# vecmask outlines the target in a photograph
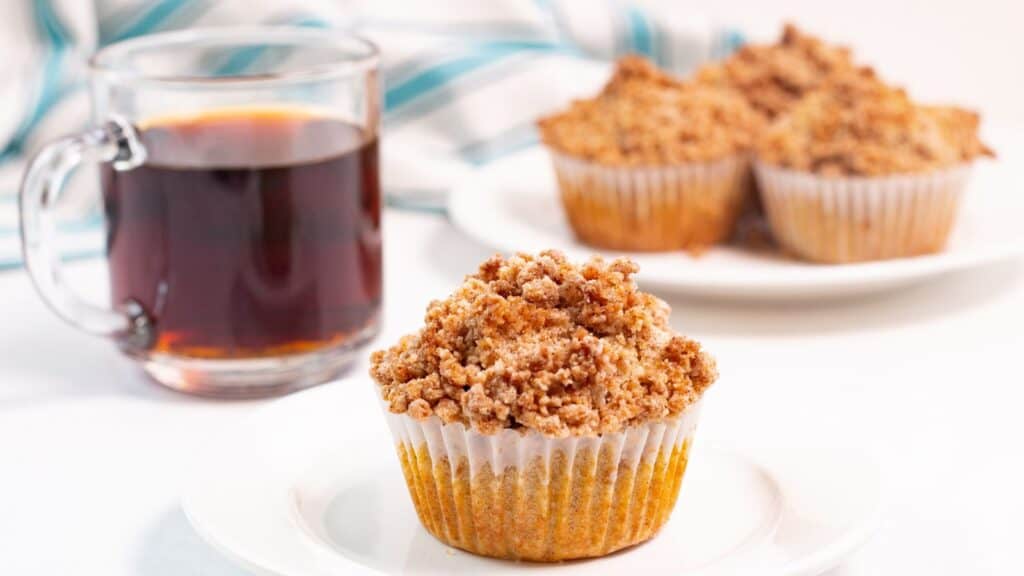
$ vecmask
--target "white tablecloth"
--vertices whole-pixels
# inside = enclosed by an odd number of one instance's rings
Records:
[[[1024,318],[1024,265],[1013,263],[949,277],[895,294],[854,301],[784,305],[725,304],[671,299],[675,327],[701,340],[718,357],[723,377],[710,394],[718,427],[749,435],[760,425],[796,426],[818,436],[838,427],[856,427],[878,452],[889,490],[888,509],[878,534],[834,574],[1024,574],[1020,546],[1024,475],[1019,443],[1024,437],[1024,367],[1020,323]],[[189,474],[196,451],[265,401],[229,402],[190,398],[153,385],[110,345],[67,327],[44,308],[21,271],[0,275],[0,514],[0,574],[213,575],[242,574],[192,533],[178,503],[178,488]],[[416,327],[429,300],[443,296],[491,252],[465,239],[439,216],[389,212],[386,216],[386,320],[382,343]],[[100,294],[106,275],[100,260],[72,265],[79,286]]]

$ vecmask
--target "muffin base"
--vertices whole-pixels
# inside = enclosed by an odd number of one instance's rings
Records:
[[[713,162],[661,167],[615,167],[584,161],[551,151],[562,202],[570,225],[579,240],[592,246],[609,249],[643,251],[661,251],[704,248],[729,238],[746,197],[751,193],[752,180],[747,159],[737,156]]]
[[[532,431],[525,433],[509,430],[493,436],[481,435],[457,423],[444,425],[435,417],[421,423],[403,415],[387,414],[397,441],[397,451],[413,504],[424,527],[442,543],[476,554],[498,558],[545,562],[601,556],[648,540],[665,524],[676,502],[688,460],[698,409],[692,408],[677,419],[640,426],[621,433],[599,437],[551,439]]]
[[[944,249],[955,222],[970,173],[970,164],[925,174],[870,178],[861,177],[833,178],[792,171],[758,163],[755,167],[760,193],[775,239],[782,248],[800,258],[821,263],[847,263],[915,256],[939,252]]]

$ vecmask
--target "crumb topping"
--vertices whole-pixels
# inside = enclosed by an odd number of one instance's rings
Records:
[[[607,262],[597,257],[580,266],[570,264],[560,252],[547,251],[535,256],[522,254],[506,259],[496,256],[485,262],[452,296],[428,306],[424,329],[371,356],[371,372],[390,410],[422,420],[436,414],[444,423],[461,422],[489,435],[507,428],[529,428],[553,437],[613,433],[644,422],[678,415],[697,401],[718,376],[713,359],[694,341],[673,333],[668,326],[669,307],[656,297],[639,291],[631,277],[639,268],[626,258]]]
[[[611,78],[600,94],[591,99],[575,101],[566,111],[538,120],[541,137],[547,145],[569,155],[610,165],[644,166],[696,161],[714,161],[749,149],[764,121],[739,96],[725,89],[682,82],[660,71],[652,64],[641,57],[631,56],[620,59]]]
[[[980,156],[992,156],[992,151],[978,138],[979,116],[973,112],[953,107],[916,105],[902,89],[891,87],[877,79],[870,69],[861,69],[854,73],[838,76],[807,97],[765,131],[757,148],[758,158],[765,162],[787,168],[812,172],[827,176],[878,176],[929,171],[968,162]]]
[[[807,93],[817,88],[829,78],[838,73],[842,73],[854,67],[849,48],[830,45],[815,37],[804,33],[791,24],[786,24],[779,42],[768,45],[746,45],[722,62],[705,66],[696,73],[697,83],[734,89],[744,96],[752,107],[767,118],[772,119],[787,111]]]

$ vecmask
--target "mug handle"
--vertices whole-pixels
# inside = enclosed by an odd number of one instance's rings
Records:
[[[32,158],[21,184],[19,200],[22,248],[25,266],[36,289],[49,307],[65,321],[90,333],[113,338],[126,348],[136,350],[146,349],[152,345],[154,331],[150,319],[137,301],[130,300],[115,309],[99,307],[82,299],[69,289],[64,277],[58,252],[54,249],[55,223],[53,208],[58,202],[68,174],[83,161],[110,162],[115,170],[126,171],[141,165],[145,160],[146,154],[133,125],[121,118],[112,118],[102,125],[48,144]]]

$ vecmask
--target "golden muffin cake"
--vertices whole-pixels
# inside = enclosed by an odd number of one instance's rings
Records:
[[[608,262],[595,258],[580,266],[569,263],[559,252],[489,259],[449,297],[429,305],[423,329],[372,355],[371,374],[379,388],[411,498],[423,526],[441,542],[479,555],[544,562],[605,555],[651,538],[670,517],[686,467],[702,394],[718,377],[713,359],[694,341],[673,333],[668,324],[669,307],[662,301],[638,290],[632,278],[638,267],[624,258]]]
[[[750,184],[748,152],[764,122],[739,95],[729,90],[677,81],[641,58],[633,56],[620,59],[609,82],[595,98],[573,102],[568,109],[538,121],[541,137],[552,156],[562,203],[573,231],[580,241],[601,248],[642,251],[698,250],[728,238]]]
[[[777,241],[789,252],[812,261],[841,263],[913,256],[942,250],[953,227],[974,159],[993,154],[978,137],[979,115],[961,108],[918,105],[903,90],[883,84],[871,70],[863,69],[834,78],[801,101],[765,131],[756,149],[756,171],[762,200]]]
[[[695,76],[698,83],[735,90],[745,98],[751,106],[766,118],[772,120],[787,112],[805,95],[815,90],[837,74],[844,74],[854,68],[850,50],[846,47],[831,45],[814,36],[805,33],[788,23],[775,44],[751,44],[742,47],[724,61],[707,65],[698,70]]]

